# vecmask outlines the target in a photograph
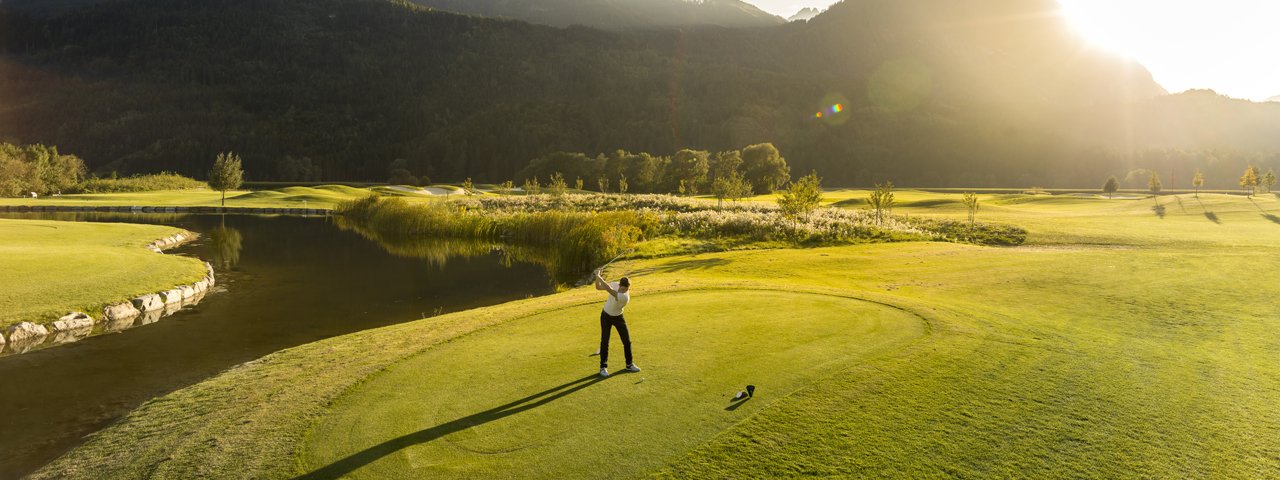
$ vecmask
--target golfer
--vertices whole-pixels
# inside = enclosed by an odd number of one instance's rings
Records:
[[[594,273],[595,279],[595,286],[597,290],[606,290],[609,294],[604,305],[600,316],[601,338],[599,353],[600,357],[600,377],[606,377],[610,375],[607,369],[607,361],[609,353],[609,344],[611,328],[617,328],[620,337],[624,348],[625,359],[627,363],[626,370],[632,372],[639,372],[640,368],[633,363],[633,359],[628,328],[623,317],[623,310],[630,300],[629,289],[630,283],[628,277],[622,277],[617,283],[608,283],[601,275],[601,271],[597,269]]]

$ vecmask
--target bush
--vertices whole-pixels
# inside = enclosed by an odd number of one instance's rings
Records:
[[[136,192],[167,190],[178,190],[208,188],[208,184],[178,174],[165,172],[157,174],[143,175],[121,178],[90,178],[71,188],[67,193],[103,193]]]

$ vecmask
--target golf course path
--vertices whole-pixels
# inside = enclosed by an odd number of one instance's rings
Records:
[[[516,472],[535,478],[620,478],[652,472],[715,435],[794,392],[877,355],[896,350],[927,331],[920,318],[899,309],[839,296],[759,290],[718,289],[679,291],[639,297],[627,311],[640,373],[623,372],[622,349],[615,335],[610,359],[615,375],[604,379],[595,375],[598,304],[588,304],[546,312],[488,328],[413,356],[368,379],[339,399],[308,437],[300,456],[309,478],[493,478]],[[758,385],[757,396],[739,405],[729,399],[747,384]]]

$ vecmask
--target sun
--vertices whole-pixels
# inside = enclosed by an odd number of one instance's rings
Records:
[[[1125,57],[1135,58],[1140,52],[1144,36],[1149,35],[1139,28],[1139,19],[1133,17],[1133,2],[1129,2],[1129,8],[1124,8],[1124,2],[1101,2],[1093,0],[1059,0],[1063,14],[1073,28],[1087,41],[1094,46]]]
[[[1151,71],[1156,80],[1172,92],[1193,88],[1209,88],[1240,98],[1262,99],[1280,93],[1280,68],[1274,67],[1275,46],[1280,44],[1280,29],[1274,26],[1275,19],[1280,17],[1280,2],[1265,0],[1059,0],[1061,14],[1088,43],[1100,49],[1138,61]]]

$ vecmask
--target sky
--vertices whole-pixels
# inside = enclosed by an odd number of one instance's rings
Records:
[[[1280,0],[1059,0],[1063,13],[1084,38],[1097,47],[1119,55],[1136,59],[1151,71],[1156,81],[1173,93],[1195,88],[1208,88],[1231,97],[1258,100],[1280,95]],[[747,0],[762,9],[787,18],[803,7],[826,8],[835,1],[829,0]]]

